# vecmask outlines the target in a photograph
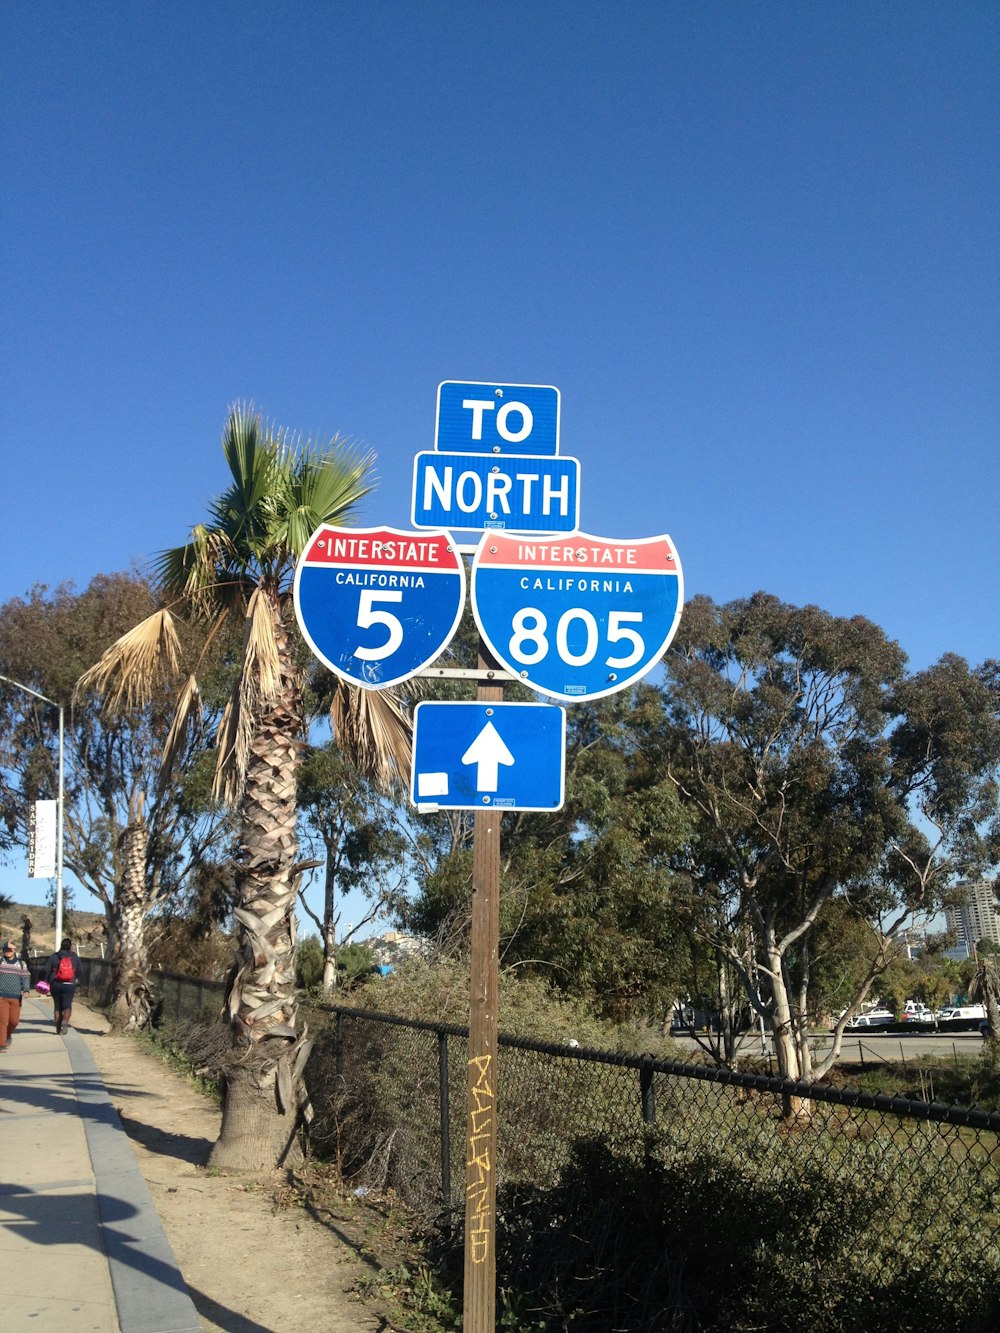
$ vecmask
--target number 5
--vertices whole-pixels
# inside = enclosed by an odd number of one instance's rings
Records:
[[[605,660],[608,666],[616,668],[627,668],[640,661],[645,651],[644,639],[634,630],[622,627],[622,621],[642,622],[642,612],[611,611],[608,618],[608,640],[612,643],[627,640],[633,644],[633,651],[625,657],[609,657]]]
[[[382,646],[375,648],[366,648],[359,645],[355,650],[355,656],[365,660],[379,660],[389,656],[397,650],[403,639],[403,628],[398,618],[384,610],[373,609],[373,605],[376,601],[389,602],[402,602],[403,591],[376,592],[364,589],[360,595],[357,623],[360,629],[367,629],[374,625],[385,625],[389,631],[388,641]]]

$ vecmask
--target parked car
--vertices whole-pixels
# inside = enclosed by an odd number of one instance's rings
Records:
[[[864,1014],[856,1015],[844,1031],[852,1031],[859,1028],[883,1027],[896,1021],[895,1016],[891,1011],[877,1009]]]
[[[926,1006],[916,1006],[904,1010],[902,1017],[903,1022],[916,1022],[929,1023],[935,1021],[935,1013]]]

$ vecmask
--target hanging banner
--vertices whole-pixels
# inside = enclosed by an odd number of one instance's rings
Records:
[[[30,820],[29,853],[29,878],[52,878],[56,873],[56,842],[57,800],[36,800],[33,805]]]

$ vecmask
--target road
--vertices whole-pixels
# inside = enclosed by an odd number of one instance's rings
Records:
[[[869,1062],[880,1059],[895,1062],[930,1055],[942,1058],[976,1059],[982,1051],[983,1039],[978,1033],[899,1033],[883,1034],[874,1028],[860,1034],[846,1035],[842,1041],[840,1063]],[[813,1040],[818,1057],[828,1050],[831,1039],[828,1034],[817,1034]],[[749,1039],[742,1049],[747,1056],[759,1055],[761,1048],[759,1035]],[[690,1036],[675,1036],[674,1041],[682,1050],[698,1050],[697,1042]]]

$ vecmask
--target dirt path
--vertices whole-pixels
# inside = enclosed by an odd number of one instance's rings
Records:
[[[78,1000],[74,1008],[75,1028],[86,1041],[131,1140],[139,1164],[196,1307],[208,1333],[290,1333],[319,1328],[325,1333],[373,1333],[387,1324],[348,1293],[357,1278],[371,1271],[347,1244],[297,1206],[276,1206],[273,1187],[208,1174],[202,1164],[218,1134],[221,1113],[215,1104],[131,1037],[111,1035],[105,1018]]]

